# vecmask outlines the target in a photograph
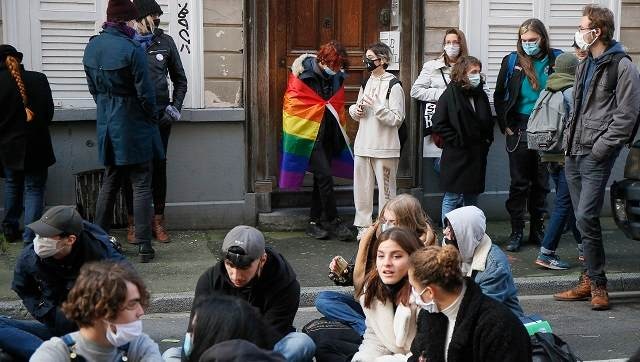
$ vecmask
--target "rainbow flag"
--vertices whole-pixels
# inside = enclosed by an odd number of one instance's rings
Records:
[[[312,89],[294,75],[290,74],[283,102],[283,144],[279,183],[280,189],[294,189],[302,186],[304,175],[308,167],[309,161],[321,124],[324,120],[325,110],[329,110],[338,123],[344,140],[341,151],[335,155],[331,162],[332,171],[334,176],[345,178],[353,178],[353,153],[349,146],[349,141],[345,131],[346,117],[344,105],[345,93],[343,85],[329,100],[324,100]]]

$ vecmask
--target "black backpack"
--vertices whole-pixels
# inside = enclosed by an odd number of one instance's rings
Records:
[[[398,130],[398,134],[400,143],[401,151],[404,147],[404,143],[405,144],[408,137],[408,131],[407,126],[404,120]],[[397,84],[402,85],[401,81],[394,76],[394,78],[390,80],[388,89],[386,95],[386,99],[388,102],[392,88]],[[369,79],[369,77],[363,79],[361,83],[361,87],[363,91]]]
[[[581,362],[582,360],[574,354],[568,344],[555,334],[551,333],[546,333],[538,332],[531,336],[532,358],[532,362]]]

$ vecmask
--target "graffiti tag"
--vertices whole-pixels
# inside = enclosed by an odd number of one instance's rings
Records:
[[[188,1],[183,3],[179,2],[178,6],[180,9],[177,14],[178,19],[178,23],[180,27],[178,34],[182,42],[180,49],[180,53],[186,51],[188,55],[191,54],[190,44],[191,46],[189,23],[187,17],[189,13],[188,5],[189,5]]]

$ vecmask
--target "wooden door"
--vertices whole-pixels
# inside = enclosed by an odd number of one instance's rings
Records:
[[[345,82],[346,98],[346,107],[356,102],[361,81],[366,74],[362,60],[367,46],[379,40],[379,31],[389,31],[390,21],[390,0],[271,0],[269,6],[269,58],[269,80],[270,136],[267,142],[271,155],[278,155],[281,143],[282,123],[282,101],[291,64],[299,56],[306,53],[315,53],[320,46],[332,40],[340,42],[347,50],[349,62],[348,76]],[[357,123],[348,117],[348,133],[352,144],[357,130]],[[278,157],[269,157],[269,169],[279,171]],[[304,185],[311,185],[306,181]]]

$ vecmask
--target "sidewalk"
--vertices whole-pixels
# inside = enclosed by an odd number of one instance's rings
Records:
[[[220,252],[222,240],[227,230],[212,230],[208,231],[171,231],[172,242],[167,244],[155,243],[156,257],[150,264],[139,264],[135,247],[124,242],[125,253],[143,276],[153,296],[153,302],[150,312],[178,312],[190,310],[194,287],[201,273],[215,263]],[[355,242],[347,243],[334,240],[316,240],[306,237],[303,232],[265,232],[267,242],[284,255],[296,270],[303,291],[301,306],[312,306],[316,294],[320,291],[329,289],[350,292],[350,288],[335,287],[328,277],[328,264],[333,255],[342,255],[348,259],[354,254],[357,246]],[[575,244],[570,232],[562,237],[558,252],[561,257],[572,264],[572,268],[566,271],[544,270],[533,263],[539,249],[533,245],[525,245],[519,253],[507,253],[511,262],[514,275],[521,295],[550,294],[574,283],[580,272]],[[640,290],[640,242],[627,239],[608,216],[602,219],[604,240],[607,255],[609,283],[610,290],[621,291]],[[10,287],[16,258],[22,244],[11,244],[7,253],[0,255],[0,314],[22,314],[20,301]],[[509,222],[489,222],[488,233],[494,242],[503,247],[510,232]],[[113,233],[121,241],[125,240],[124,230],[118,230]]]

